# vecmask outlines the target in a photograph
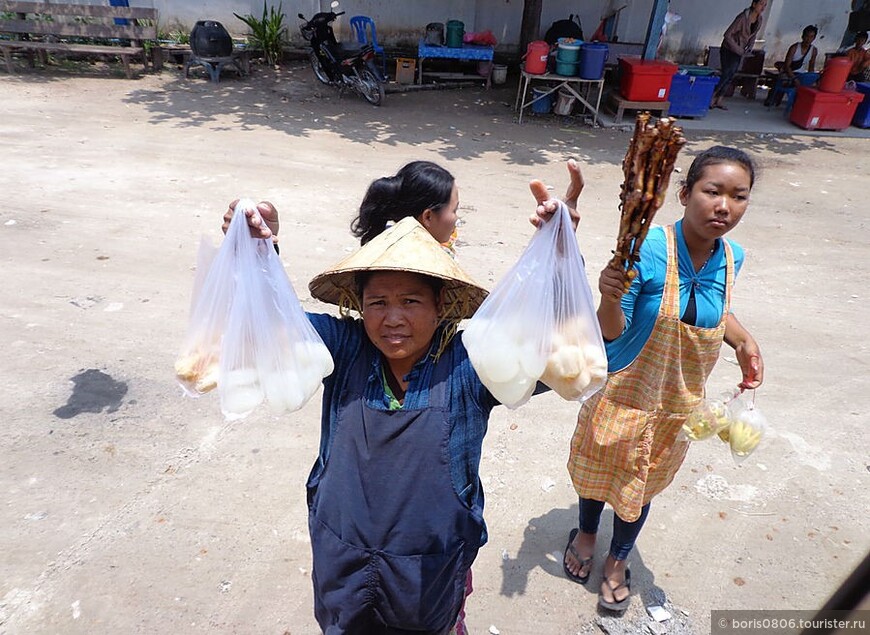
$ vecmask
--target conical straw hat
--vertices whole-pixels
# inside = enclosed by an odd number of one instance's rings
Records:
[[[312,280],[308,286],[312,296],[325,302],[342,306],[353,300],[358,308],[361,304],[357,291],[356,275],[361,272],[372,271],[406,271],[434,277],[444,281],[445,299],[443,319],[456,320],[470,317],[486,297],[487,291],[471,279],[423,226],[412,217],[406,217],[380,234],[355,252]]]

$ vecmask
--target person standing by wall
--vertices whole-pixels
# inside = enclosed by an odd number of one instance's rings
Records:
[[[744,56],[751,52],[757,36],[761,29],[763,16],[768,0],[752,0],[750,7],[739,14],[725,32],[720,50],[720,80],[714,92],[710,108],[728,109],[724,104],[724,97],[731,85]]]

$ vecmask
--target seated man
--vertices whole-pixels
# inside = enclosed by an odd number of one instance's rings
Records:
[[[779,105],[785,92],[783,89],[792,87],[796,85],[796,73],[807,72],[814,72],[818,49],[812,44],[818,34],[818,28],[812,24],[803,29],[801,41],[792,44],[787,51],[784,61],[774,64],[780,73],[773,88],[769,92],[763,105],[768,106]]]
[[[868,34],[867,31],[856,33],[854,46],[847,51],[846,56],[852,61],[852,67],[849,76],[849,80],[858,82],[866,80],[866,74],[870,66],[870,51],[864,48],[868,40]]]

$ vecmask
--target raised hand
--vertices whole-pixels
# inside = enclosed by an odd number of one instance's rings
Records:
[[[265,239],[270,237],[277,243],[277,235],[279,228],[279,219],[277,210],[269,201],[262,201],[256,205],[256,210],[245,210],[252,237]],[[229,204],[228,209],[223,218],[222,232],[226,233],[235,211],[239,198]]]
[[[579,165],[574,159],[569,159],[567,166],[570,178],[568,187],[563,201],[568,207],[574,229],[578,227],[580,219],[580,215],[577,209],[577,202],[585,184]],[[532,224],[539,227],[551,217],[558,208],[546,187],[541,181],[536,179],[530,182],[530,189],[538,204],[536,209],[529,219]]]

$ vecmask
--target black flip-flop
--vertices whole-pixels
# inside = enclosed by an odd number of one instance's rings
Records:
[[[626,568],[624,582],[620,584],[616,587],[611,589],[611,593],[615,596],[615,592],[620,589],[625,588],[629,591],[628,595],[620,601],[612,602],[605,600],[603,594],[599,593],[599,605],[606,609],[613,611],[624,611],[627,607],[630,601],[631,595],[631,579],[630,570]],[[602,582],[609,585],[608,578],[604,577]]]
[[[573,542],[579,530],[575,528],[570,531],[568,542],[563,555],[563,569],[567,578],[579,584],[586,584],[590,576],[591,570],[592,557],[585,558],[581,558],[574,547]],[[581,568],[589,566],[586,576],[575,575],[567,566],[566,557],[569,552],[580,564]]]

